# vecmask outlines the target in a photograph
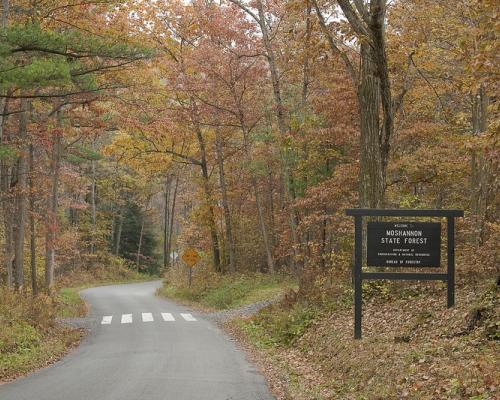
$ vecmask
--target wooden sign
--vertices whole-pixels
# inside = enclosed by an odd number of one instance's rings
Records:
[[[440,267],[441,243],[441,224],[438,222],[367,222],[367,265],[378,267]]]
[[[353,275],[354,291],[354,338],[359,340],[362,336],[362,284],[364,280],[439,280],[447,283],[447,307],[454,307],[455,300],[455,218],[464,216],[463,210],[387,209],[347,209],[346,214],[354,217],[355,231]],[[446,218],[447,234],[446,242],[447,254],[447,268],[445,273],[439,272],[396,272],[391,271],[375,272],[363,270],[363,265],[374,268],[381,267],[413,267],[417,269],[421,267],[439,267],[441,263],[441,222],[409,222],[396,220],[384,222],[374,221],[366,221],[366,239],[363,228],[366,217],[382,217]],[[366,258],[363,250],[366,243]]]
[[[182,260],[191,268],[199,262],[200,258],[199,254],[196,250],[192,248],[187,248],[184,252],[182,256]]]

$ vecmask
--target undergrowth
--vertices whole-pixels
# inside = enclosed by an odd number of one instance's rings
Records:
[[[268,307],[253,317],[231,321],[229,327],[258,350],[265,370],[273,371],[270,380],[279,381],[277,398],[302,400],[323,399],[467,399],[484,400],[498,398],[499,393],[500,365],[497,354],[500,322],[498,284],[490,279],[477,282],[461,281],[457,286],[456,306],[450,310],[446,306],[446,287],[441,283],[408,282],[404,283],[385,282],[369,283],[364,286],[363,325],[363,340],[353,340],[353,323],[352,291],[348,280],[327,279],[318,276],[310,286],[308,292],[290,296],[279,304]]]
[[[50,297],[42,293],[35,297],[3,288],[0,288],[0,381],[17,376],[43,366],[62,355],[70,346],[78,341],[81,336],[81,332],[59,326],[55,321],[61,306],[57,297]]]
[[[159,289],[158,294],[162,296],[179,300],[193,304],[214,309],[227,309],[239,307],[248,304],[276,297],[297,286],[292,279],[284,275],[272,275],[256,273],[248,274],[230,274],[221,276],[202,268],[196,269],[193,272],[191,287],[188,283],[187,272],[181,267],[177,267],[166,274],[163,287]]]

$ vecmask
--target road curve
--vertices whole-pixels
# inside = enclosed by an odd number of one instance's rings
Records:
[[[155,292],[161,283],[157,281],[143,283],[98,287],[85,290],[81,294],[91,306],[90,318],[94,321],[91,331],[78,348],[62,360],[52,366],[0,387],[0,400],[272,400],[264,379],[248,362],[243,354],[221,330],[198,314],[184,307],[155,296]]]

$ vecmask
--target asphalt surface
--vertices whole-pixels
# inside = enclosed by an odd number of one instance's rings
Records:
[[[160,286],[160,281],[100,287],[85,290],[81,294],[91,306],[90,320],[94,321],[91,331],[78,348],[62,360],[52,366],[0,387],[0,400],[273,400],[264,379],[246,359],[244,355],[226,335],[212,322],[185,307],[155,296],[156,289]]]

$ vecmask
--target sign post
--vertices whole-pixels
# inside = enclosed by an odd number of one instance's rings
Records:
[[[188,281],[189,287],[191,287],[192,277],[192,270],[195,265],[199,262],[200,258],[200,257],[197,251],[193,248],[189,248],[184,251],[184,252],[182,256],[182,260],[185,262],[189,269],[188,270]]]
[[[355,245],[353,272],[355,310],[354,315],[354,338],[359,340],[362,336],[362,281],[386,279],[391,280],[441,280],[447,282],[447,304],[449,308],[454,306],[455,256],[454,218],[463,216],[463,210],[422,210],[392,209],[347,209],[346,214],[354,217],[355,229]],[[381,272],[364,272],[362,268],[364,264],[363,247],[363,217],[384,217],[447,217],[447,273]],[[367,222],[367,228],[366,265],[373,267],[441,267],[441,222],[391,221],[389,222]]]

